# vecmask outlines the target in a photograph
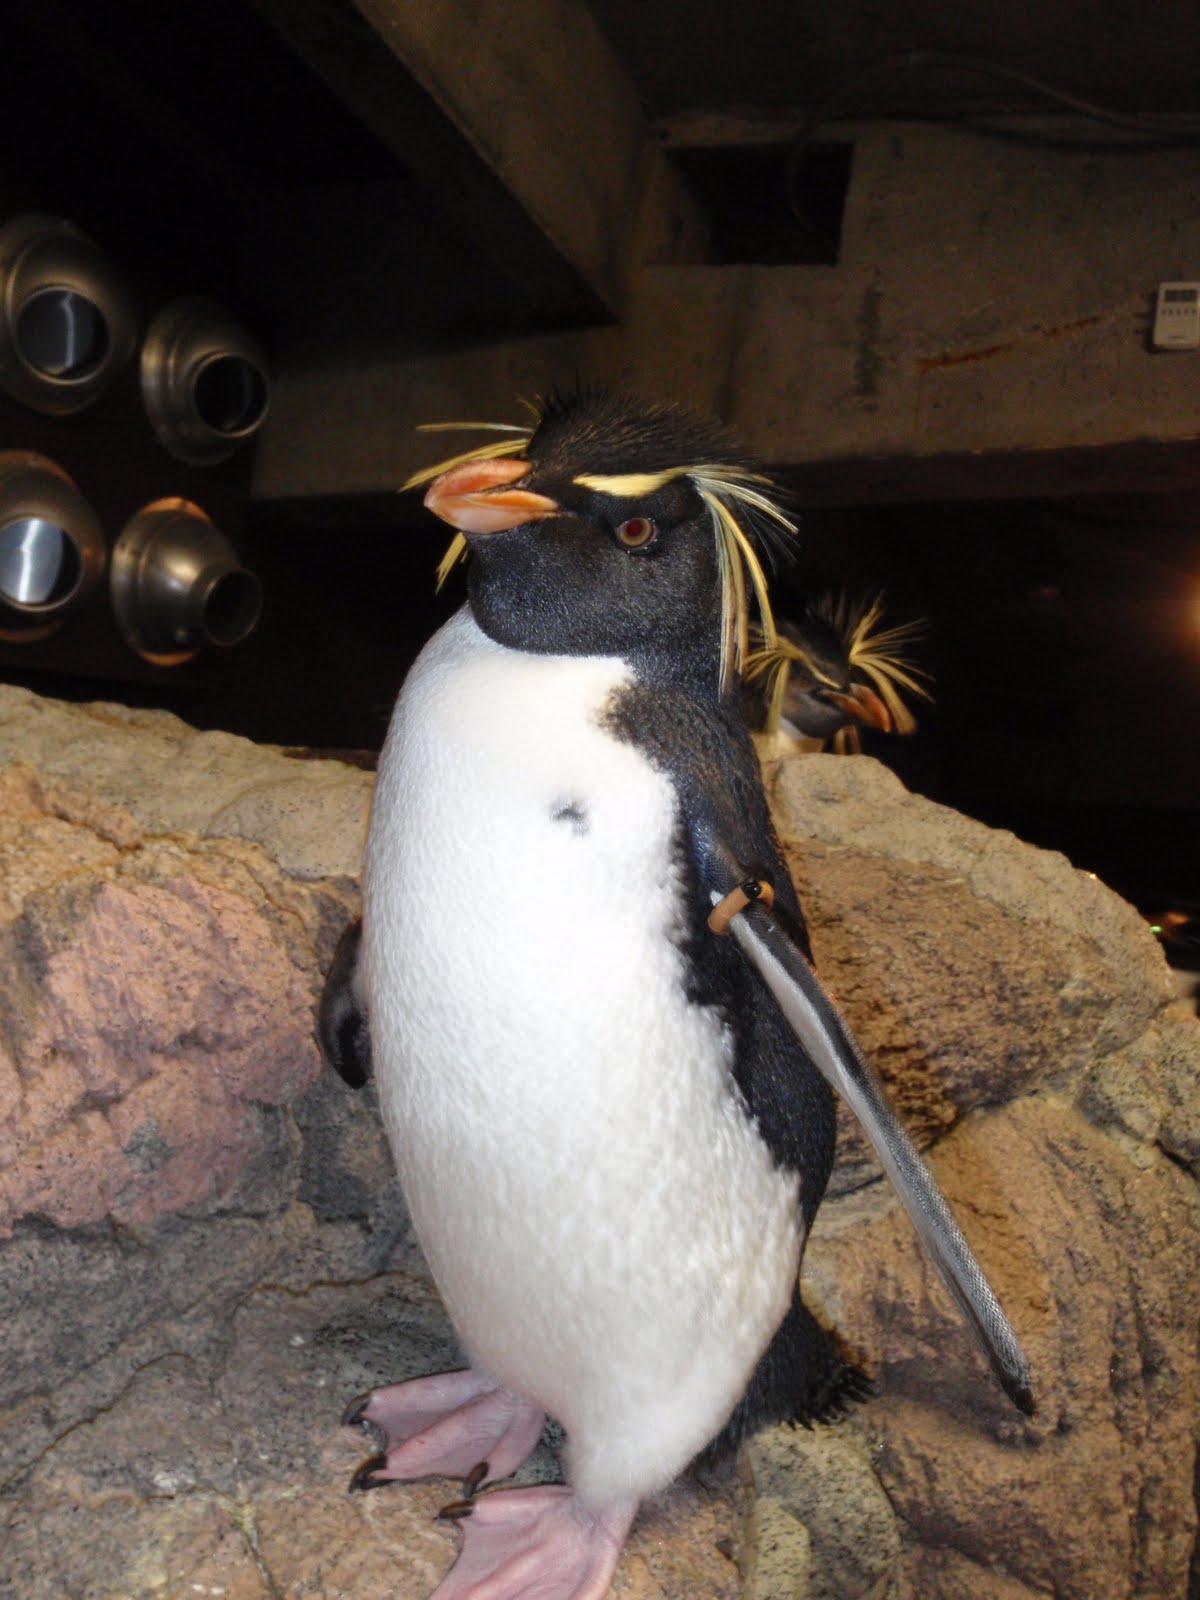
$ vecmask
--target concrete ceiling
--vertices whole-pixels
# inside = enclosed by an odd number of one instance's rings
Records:
[[[786,154],[789,122],[882,52],[912,43],[1002,58],[1122,108],[1167,107],[1168,72],[1179,108],[1196,101],[1198,20],[1179,5],[1148,29],[1124,0],[1084,17],[1071,0],[1047,0],[1034,18],[983,0],[957,18],[869,9],[857,0],[813,14],[770,0],[492,0],[211,0],[203,7],[163,8],[153,0],[107,0],[102,30],[88,0],[0,0],[8,47],[0,73],[19,126],[39,127],[41,86],[52,76],[61,112],[35,145],[71,178],[97,126],[90,104],[162,156],[172,180],[130,187],[122,164],[103,164],[83,182],[28,190],[30,209],[56,204],[102,234],[119,218],[114,251],[170,199],[181,214],[221,211],[243,301],[272,323],[281,379],[258,460],[258,494],[276,499],[384,491],[397,480],[396,440],[430,416],[491,415],[498,395],[537,392],[582,373],[721,414],[814,503],[1179,486],[1200,482],[1195,360],[1149,349],[1149,306],[1160,279],[1200,277],[1197,148],[1136,149],[1109,128],[1078,149],[1073,118],[1016,116],[991,133],[869,116],[837,130],[852,152],[836,250],[779,257],[718,247],[719,203],[678,154],[738,148],[768,113],[767,138]],[[941,107],[1013,104],[987,79],[954,81],[928,72],[907,87],[943,97]],[[782,160],[770,183],[742,185],[772,224],[790,219]],[[1086,48],[1066,49],[1076,24]]]
[[[687,111],[738,108],[809,110],[880,56],[919,48],[967,54],[1032,75],[1074,94],[1123,110],[1141,112],[1200,111],[1200,13],[1193,0],[1167,0],[1151,8],[1131,0],[1016,0],[979,0],[952,7],[939,0],[814,0],[805,5],[786,0],[646,0],[588,0],[592,12],[655,118]],[[954,113],[973,108],[1021,109],[1044,104],[1021,90],[980,76],[928,70],[895,75],[856,102],[852,111]]]

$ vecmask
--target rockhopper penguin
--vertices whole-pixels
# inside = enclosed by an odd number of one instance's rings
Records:
[[[403,686],[380,762],[366,858],[361,972],[380,1102],[417,1234],[470,1365],[373,1392],[346,1413],[386,1434],[387,1452],[359,1470],[356,1487],[435,1474],[467,1479],[467,1495],[512,1473],[535,1446],[548,1412],[567,1432],[567,1484],[499,1491],[457,1501],[464,1547],[435,1600],[601,1600],[641,1497],[661,1489],[698,1456],[773,1420],[827,1417],[864,1388],[797,1295],[800,1255],[831,1169],[835,1128],[830,1076],[856,1105],[961,1303],[988,1338],[1003,1381],[1021,1404],[1028,1398],[1024,1358],[948,1213],[811,973],[802,915],[773,833],[737,694],[751,589],[771,630],[758,539],[791,528],[769,490],[717,430],[676,410],[586,392],[544,404],[535,422],[422,475],[428,507],[458,531],[443,568],[469,550],[467,603],[425,647]]]
[[[921,631],[921,624],[905,623],[883,628],[883,598],[853,603],[845,596],[822,595],[807,605],[801,618],[778,619],[773,649],[757,630],[752,630],[753,647],[746,661],[743,705],[751,726],[811,749],[831,748],[840,755],[861,751],[860,727],[902,735],[913,735],[918,725],[901,692],[928,700],[931,695],[921,679],[928,676],[906,656],[906,648]]]

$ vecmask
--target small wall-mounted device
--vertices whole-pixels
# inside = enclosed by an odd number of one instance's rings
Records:
[[[1160,283],[1157,293],[1152,340],[1155,349],[1190,350],[1200,348],[1200,282],[1171,281]]]

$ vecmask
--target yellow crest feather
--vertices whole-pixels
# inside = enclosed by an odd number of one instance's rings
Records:
[[[883,615],[883,596],[877,596],[856,616],[851,618],[848,605],[843,602],[849,634],[849,659],[851,667],[863,673],[884,702],[892,716],[896,732],[908,736],[916,731],[916,720],[899,692],[900,687],[925,700],[932,700],[931,692],[920,680],[929,675],[905,658],[901,651],[922,632],[922,623],[908,623],[886,628],[878,627]]]
[[[723,693],[744,673],[749,655],[749,625],[746,580],[747,574],[754,591],[761,631],[767,648],[774,650],[778,642],[766,576],[754,545],[735,515],[733,507],[740,503],[765,514],[792,536],[796,525],[755,484],[770,481],[745,469],[708,463],[688,470],[688,475],[708,506],[716,540],[721,581],[722,618],[719,684]]]
[[[687,469],[680,468],[654,473],[636,473],[617,475],[586,474],[575,477],[572,481],[579,486],[618,497],[626,498],[653,493],[678,477],[685,475]]]

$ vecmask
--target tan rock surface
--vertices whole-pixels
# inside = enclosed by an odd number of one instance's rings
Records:
[[[0,1247],[0,1591],[31,1600],[419,1600],[453,1557],[454,1533],[431,1520],[448,1486],[416,1484],[351,1498],[343,1484],[368,1445],[336,1422],[350,1394],[452,1360],[451,1338],[411,1237],[372,1100],[317,1070],[310,1011],[335,939],[352,911],[370,777],[332,762],[302,762],[153,713],[64,705],[0,688],[0,1217],[11,1236]],[[1030,1423],[1012,1413],[974,1349],[853,1127],[807,1255],[809,1294],[876,1374],[878,1397],[836,1428],[764,1435],[734,1472],[680,1485],[642,1513],[613,1592],[643,1600],[1034,1600],[1184,1600],[1194,1528],[1200,1052],[1197,1025],[1177,1008],[1160,953],[1133,911],[1066,862],[916,798],[873,762],[808,756],[768,770],[777,819],[809,913],[819,964],[918,1137],[1029,1348],[1040,1410]],[[544,1446],[534,1470],[555,1470]]]
[[[1068,863],[908,794],[875,764],[814,757],[769,772],[777,823],[811,920],[817,961],[918,1139],[1021,1336],[1032,1364],[1039,1414],[1027,1424],[1008,1408],[854,1128],[847,1127],[835,1186],[842,1196],[822,1210],[805,1261],[811,1295],[852,1341],[876,1376],[878,1395],[849,1425],[873,1446],[875,1471],[903,1533],[903,1551],[892,1567],[887,1600],[1054,1595],[1066,1600],[1184,1597],[1195,1533],[1192,1476],[1198,1413],[1196,1263],[1200,1256],[1200,1200],[1196,1185],[1200,1127],[1200,1027],[1177,1009],[1162,954],[1132,909]]]
[[[108,807],[122,815],[122,830],[144,828],[156,835],[180,831],[202,836],[244,838],[263,846],[274,861],[296,877],[357,877],[372,784],[370,775],[336,761],[300,761],[232,734],[198,731],[171,714],[104,703],[75,705],[44,698],[22,688],[0,684],[0,772],[12,761],[32,767],[49,786],[87,798],[100,814]]]
[[[974,1106],[1005,1101],[1026,1090],[1075,1082],[1099,1061],[1142,1038],[1175,995],[1162,953],[1137,913],[1092,876],[1076,871],[1062,855],[1038,849],[906,791],[892,772],[870,760],[809,756],[767,766],[765,774],[773,810],[810,926],[818,966],[918,1144],[934,1139]],[[862,1135],[846,1115],[841,1130],[838,1189],[860,1180],[867,1155]]]
[[[349,1398],[378,1383],[454,1364],[453,1338],[430,1285],[423,1278],[389,1274],[370,1282],[287,1292],[265,1287],[251,1293],[233,1316],[225,1340],[198,1354],[166,1356],[141,1368],[113,1404],[70,1432],[34,1469],[19,1511],[10,1520],[3,1559],[11,1578],[21,1571],[24,1600],[136,1600],[210,1595],[323,1597],[331,1600],[425,1600],[454,1559],[457,1535],[435,1515],[459,1487],[446,1481],[396,1486],[365,1495],[345,1492],[351,1474],[375,1444],[336,1422]],[[639,1600],[737,1600],[737,1568],[716,1545],[736,1533],[734,1473],[728,1469],[705,1487],[688,1483],[643,1509],[615,1593]],[[543,1444],[521,1481],[556,1476],[556,1460]]]

